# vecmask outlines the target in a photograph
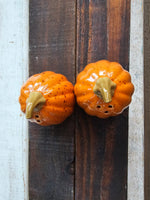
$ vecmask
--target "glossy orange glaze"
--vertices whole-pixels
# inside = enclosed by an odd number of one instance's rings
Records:
[[[134,91],[134,87],[132,83],[131,82],[131,77],[129,73],[125,70],[122,67],[119,63],[115,62],[110,62],[106,60],[102,60],[95,63],[88,64],[83,71],[78,74],[76,84],[74,88],[75,93],[78,105],[84,109],[87,114],[99,117],[100,118],[106,118],[112,116],[118,115],[119,114],[130,104],[132,95]],[[117,84],[114,94],[110,103],[106,103],[93,92],[93,88],[97,80],[98,79],[102,77],[109,77],[113,82]]]
[[[74,88],[72,84],[68,81],[66,77],[61,74],[57,74],[53,72],[49,71],[46,71],[39,74],[36,74],[30,77],[24,85],[22,86],[20,95],[19,100],[21,106],[21,110],[25,113],[26,109],[26,102],[29,95],[32,92],[38,91],[42,93],[43,97],[46,99],[46,103],[43,106],[40,111],[36,112],[34,111],[31,119],[30,120],[31,122],[35,122],[43,126],[58,124],[64,121],[68,116],[72,114],[74,107],[75,102],[74,93]]]

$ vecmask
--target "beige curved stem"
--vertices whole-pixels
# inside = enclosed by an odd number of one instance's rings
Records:
[[[112,97],[114,94],[115,89],[116,87],[116,83],[113,82],[110,78],[106,77],[101,77],[103,78],[99,78],[96,82],[95,87],[94,85],[93,92],[100,98],[102,98],[105,103],[108,103],[112,101]]]
[[[39,111],[45,103],[46,101],[47,100],[43,97],[42,93],[38,92],[31,92],[27,100],[26,105],[26,118],[28,119],[32,118],[32,115],[34,110]]]

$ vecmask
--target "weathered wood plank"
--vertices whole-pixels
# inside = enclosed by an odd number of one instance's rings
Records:
[[[104,120],[88,116],[79,108],[76,114],[77,118],[76,131],[76,178],[75,187],[76,195],[75,199],[90,200],[109,200],[117,199],[126,200],[127,198],[127,158],[128,136],[128,114],[127,109],[122,115],[112,118]],[[83,1],[79,0],[77,2],[77,57],[76,61],[77,65],[77,73],[83,69],[87,63],[96,61],[100,59],[108,59],[114,61],[114,60],[120,62],[128,71],[129,56],[129,52],[130,4],[129,0],[124,1],[124,0],[115,1],[109,0],[107,2],[102,0]]]
[[[150,61],[150,0],[145,0],[144,3],[144,79],[145,77],[144,84],[144,90],[145,94],[144,99],[144,108],[145,116],[144,114],[145,120],[145,160],[145,200],[149,200],[150,194],[150,155],[149,151],[150,143],[150,128],[149,124],[150,120],[150,77],[150,69],[149,65]]]
[[[132,102],[130,106],[129,113],[129,133],[128,156],[128,200],[144,200],[144,73],[143,50],[143,1],[134,0],[136,1],[131,1],[131,23],[130,42],[131,40],[130,47],[130,72],[132,75],[132,80],[135,86],[135,91]]]
[[[73,199],[74,193],[74,120],[74,116],[72,116],[59,126],[41,127],[37,125],[30,124],[29,130],[30,136],[29,172],[29,177],[30,199],[42,200],[41,199],[47,200],[51,199],[56,200],[69,200]],[[47,0],[39,0],[41,1],[31,0],[30,3],[30,75],[46,70],[52,71],[66,75],[69,80],[73,83],[75,82],[75,5],[75,1]]]
[[[0,83],[1,87],[0,92],[1,99],[0,100],[1,105],[0,114],[1,121],[0,132],[0,189],[0,199],[10,200],[28,200],[28,136],[27,123],[23,115],[20,110],[20,106],[18,100],[20,94],[20,90],[21,86],[28,76],[28,0],[11,0],[13,1],[5,0],[6,1],[0,0],[1,17],[0,18],[0,71],[1,69],[0,78]]]
[[[1,8],[1,16],[6,16],[1,18],[1,38],[0,42],[1,50],[0,58],[1,74],[2,74],[1,81],[1,103],[6,106],[2,106],[0,113],[2,121],[0,131],[0,144],[1,148],[0,169],[0,175],[1,179],[0,188],[0,199],[13,200],[24,199],[28,199],[28,176],[27,172],[28,168],[28,142],[26,121],[20,111],[19,105],[16,99],[19,94],[20,88],[22,84],[28,77],[28,1],[14,0],[10,1],[6,0],[0,0]],[[141,1],[136,0],[132,1],[131,36],[130,70],[133,77],[133,81],[136,86],[135,93],[139,95],[133,95],[133,102],[130,107],[130,112],[129,127],[129,164],[128,169],[129,175],[128,180],[130,184],[128,184],[128,200],[144,200],[143,173],[143,136],[144,138],[143,125],[144,121],[140,119],[143,114],[143,80],[142,63],[143,55],[141,50],[143,45],[142,30],[142,6]],[[50,156],[51,162],[52,154],[55,161],[53,144],[57,146],[56,150],[60,151],[55,138],[55,132],[53,135],[52,140],[48,139],[50,131],[48,127],[43,135],[36,134],[38,128],[37,125],[33,125],[34,129],[33,135],[30,135],[32,141],[33,149],[36,149],[42,146],[43,149],[37,152],[33,151],[32,158],[35,162],[32,172],[38,170],[35,168],[41,166],[47,173],[41,172],[46,181],[45,175],[52,169],[50,165],[55,165],[44,160]],[[86,172],[95,166],[96,171],[100,174],[98,166],[106,148],[109,156],[113,146],[108,149],[109,143],[104,146],[105,139],[104,135],[106,125],[104,125],[107,121],[93,118],[93,123],[99,123],[103,128],[99,133],[97,142],[92,136],[91,149],[94,149],[93,144],[97,150],[88,151],[85,156],[90,152],[93,158],[91,164],[87,162],[89,168],[83,171]],[[148,109],[149,103],[149,93],[145,97],[145,122],[146,126],[145,143],[145,155],[149,157],[148,149],[149,145],[148,134],[149,113]],[[42,66],[45,61],[39,50],[38,53],[39,57],[32,53],[33,47],[34,49],[38,41],[35,41],[34,45],[31,49],[30,64],[33,60],[34,66],[30,71],[30,75],[34,74],[34,70],[41,71],[40,67],[36,68],[36,63]],[[149,92],[148,83],[149,70],[147,67],[149,48],[148,38],[145,36],[145,80],[146,86],[145,90]],[[149,200],[149,175],[147,175],[149,168],[149,158],[145,157],[145,185],[145,200]],[[70,160],[70,164],[65,169],[71,174],[73,174],[72,152],[72,148],[68,150],[64,141],[63,152],[67,156],[63,159]],[[99,195],[99,184],[93,173],[89,176],[94,189],[90,190],[90,197],[94,193]],[[149,36],[148,22],[149,0],[145,0],[145,20],[146,31],[144,35]],[[39,187],[40,180],[37,174],[37,184],[31,192],[35,193],[34,199],[37,199],[38,189],[41,196],[42,193]],[[58,190],[58,196],[52,195],[51,199],[61,199],[60,193],[64,190],[67,191],[64,186],[60,186],[61,192]],[[85,146],[90,144],[87,138],[78,135],[76,136],[81,138],[81,143]],[[46,155],[41,161],[41,151],[47,151]],[[52,183],[59,180],[57,176],[52,176]],[[82,128],[83,132],[88,130],[87,124],[85,119],[84,123],[87,129]],[[61,134],[62,128],[58,126],[57,130]],[[87,116],[81,111],[81,118]],[[48,57],[49,49],[45,55],[45,60]],[[39,9],[34,12],[40,12],[40,6],[38,0]],[[42,145],[41,137],[46,142]],[[3,91],[7,89],[9,96]],[[87,121],[91,123],[91,118],[87,118]],[[52,189],[47,186],[48,190],[55,189],[55,185]],[[86,159],[81,153],[80,158]],[[88,193],[88,187],[83,189]],[[12,112],[14,120],[12,124]],[[91,128],[97,132],[97,128]],[[43,128],[39,132],[44,133]],[[59,137],[59,141],[65,140]],[[78,149],[81,147],[78,141]],[[70,150],[71,156],[67,155]],[[82,163],[77,165],[81,168]],[[42,166],[48,163],[47,167]],[[62,185],[67,183],[62,181]],[[37,29],[33,30],[35,34]],[[105,51],[102,57],[105,57]],[[99,160],[95,161],[97,156]],[[109,174],[111,170],[105,173]],[[67,71],[63,72],[68,75]],[[86,65],[86,61],[82,66]],[[44,145],[48,143],[52,145]],[[89,16],[87,11],[86,16]],[[99,48],[100,41],[97,47]],[[107,190],[104,190],[104,195]],[[112,57],[116,55],[114,53]],[[99,59],[98,55],[96,59]],[[51,184],[47,182],[49,186]],[[86,176],[84,181],[86,181]],[[78,158],[79,160],[79,151]]]

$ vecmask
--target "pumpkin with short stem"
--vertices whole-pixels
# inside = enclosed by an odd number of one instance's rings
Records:
[[[25,113],[26,113],[26,118],[30,120],[31,122],[35,122],[39,124],[40,125],[46,126],[50,125],[59,124],[65,120],[68,116],[72,114],[74,107],[75,102],[74,93],[74,88],[72,84],[67,79],[64,75],[55,73],[50,71],[46,71],[39,74],[36,74],[30,77],[24,85],[22,86],[20,95],[19,100],[21,106],[21,110]]]
[[[119,114],[130,104],[132,95],[134,91],[134,87],[132,83],[131,82],[131,77],[129,73],[125,70],[122,67],[119,63],[115,62],[110,62],[106,60],[102,60],[95,63],[88,64],[83,71],[79,73],[77,77],[77,81],[74,89],[78,105],[84,109],[87,114],[101,118],[106,118],[111,116],[115,116]]]

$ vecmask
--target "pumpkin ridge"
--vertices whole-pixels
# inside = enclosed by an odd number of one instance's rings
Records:
[[[29,93],[33,91],[39,91],[44,94],[45,92],[47,96],[49,92],[48,93],[49,89],[50,91],[57,89],[56,87],[58,86],[61,88],[65,87],[62,85],[63,84],[64,84],[64,81],[65,83],[66,81],[65,86],[66,84],[68,89],[68,86],[73,86],[72,85],[72,83],[71,83],[68,85],[68,81],[67,80],[63,80],[62,82],[54,83],[50,86],[49,87],[48,81],[45,81],[44,85],[43,83],[43,88],[39,89],[41,90],[37,89],[42,85],[40,84],[36,86],[35,87],[36,82],[33,86],[33,90],[30,90],[30,88],[26,88],[27,91],[29,91]],[[72,91],[74,90],[69,88],[69,89],[71,93]],[[61,86],[59,86],[60,84],[61,84]],[[50,92],[50,94],[51,93],[53,92]],[[28,96],[27,94],[26,96]]]
[[[128,94],[119,92],[119,95],[114,95],[115,100],[123,98],[121,97],[123,96],[127,98],[131,98],[129,94],[128,96]]]
[[[123,69],[119,75],[115,75],[117,76],[112,80],[116,83],[116,79],[117,81],[119,77],[122,76],[123,72],[124,73],[124,71]]]
[[[55,82],[59,80],[61,79],[59,77],[58,80],[57,79],[52,82],[52,80],[45,80],[43,84],[43,85],[47,85],[49,87],[47,88],[52,87],[53,87],[58,84],[58,86],[61,82],[61,84],[67,80],[63,80],[59,82]],[[53,83],[49,86],[49,82]]]
[[[65,99],[66,99],[68,100],[63,100],[64,98],[64,96],[61,96],[63,97],[58,99],[57,96],[55,100],[55,96],[53,99],[51,96],[47,102],[47,105],[54,105],[58,106],[58,101],[60,101],[59,104],[66,106],[64,107],[68,106],[72,106],[74,103],[74,95],[68,95],[68,97],[67,95]]]
[[[60,111],[61,113],[61,114],[65,114],[66,113],[68,115],[67,113],[69,113],[73,111],[73,108],[72,107],[68,107],[62,108],[63,107],[53,106],[48,105],[46,106],[47,112],[48,113],[46,114],[51,115],[52,112],[55,117],[56,115],[60,116]],[[43,111],[41,108],[41,111],[37,112],[38,113],[42,112],[40,113],[44,112],[44,105],[43,107]],[[36,114],[36,112],[34,113]]]
[[[56,89],[57,88],[53,88],[49,93],[48,91],[44,96],[46,96],[50,98],[52,97],[56,97],[56,99],[58,95],[59,96],[66,97],[64,96],[72,93],[73,93],[73,90],[69,91],[65,92],[67,91],[61,91],[61,89],[59,93],[54,93],[52,90]]]
[[[31,106],[31,113],[29,117],[27,116],[31,122],[34,122],[40,125],[45,126],[57,124],[63,123],[62,122],[73,112],[74,108],[75,101],[74,92],[74,88],[72,83],[68,81],[68,79],[63,75],[54,73],[54,72],[49,71],[45,71],[45,72],[31,76],[22,87],[20,93],[19,101],[21,108],[22,112],[26,113],[26,108],[30,108],[30,104]],[[32,95],[30,94],[36,94],[35,98],[33,98],[33,102],[31,104],[30,102]],[[26,100],[29,99],[28,101]]]
[[[67,85],[68,86],[68,80],[62,80],[61,82],[54,83],[51,87],[54,87],[58,85],[61,83],[61,85],[65,83],[65,85]],[[69,84],[72,85],[72,83]],[[61,87],[62,87],[62,86]]]
[[[122,80],[120,80],[121,76],[123,76],[123,74],[126,75],[128,75],[130,78],[129,82],[128,80],[125,81],[130,83],[131,81],[131,77],[128,71],[124,69],[123,70],[114,80],[116,82],[120,81],[119,82],[121,81],[122,83]]]
[[[88,94],[83,96],[77,97],[77,102],[81,102],[85,103],[89,102],[87,103],[91,104],[90,100],[94,98],[95,98],[96,95],[94,94],[95,95],[91,94]]]
[[[71,91],[69,91],[66,93],[61,94],[63,93],[57,93],[57,95],[52,93],[44,95],[47,96],[50,98],[48,99],[53,98],[57,97],[55,98],[60,97],[65,97],[67,95],[68,96],[69,95],[73,95],[74,96]]]
[[[131,77],[128,71],[123,68],[119,63],[115,62],[110,62],[106,60],[102,60],[94,63],[88,64],[83,71],[78,74],[76,83],[74,89],[76,97],[77,102],[81,108],[82,107],[89,115],[94,115],[100,118],[106,118],[108,117],[117,115],[121,113],[130,103],[132,98],[131,98],[134,91],[134,87],[131,81]],[[98,85],[93,85],[96,84],[98,80],[102,80],[100,84],[98,81]],[[111,81],[107,82],[106,81],[104,81],[109,79]],[[111,93],[112,98],[109,98],[109,97]],[[108,84],[111,83],[110,85]]]
[[[78,92],[78,97],[91,93],[92,94],[93,93],[92,90],[88,90],[90,91],[86,91],[86,94],[83,90],[83,93],[82,90],[79,94]]]
[[[133,88],[129,89],[128,90],[129,85],[128,88],[126,85],[125,89],[124,87],[122,91],[120,86],[119,88],[118,86],[117,91],[117,92],[122,94],[131,95],[133,94],[133,91],[131,89]]]
[[[51,108],[55,109],[53,108],[59,108],[54,110],[66,110],[72,108],[72,105],[68,106],[64,106],[64,108],[61,107],[63,106],[53,105],[46,105],[47,109]],[[44,106],[43,107],[44,109]]]

